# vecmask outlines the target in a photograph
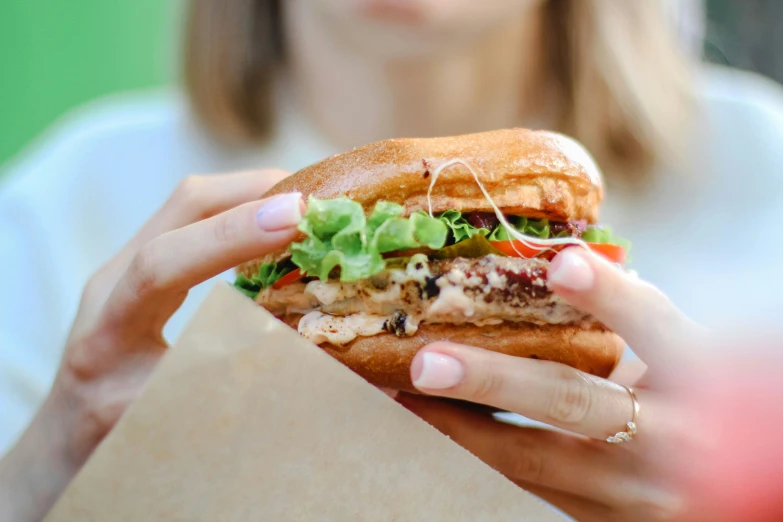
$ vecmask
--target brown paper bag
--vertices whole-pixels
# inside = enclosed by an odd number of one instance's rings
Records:
[[[142,395],[98,449],[47,517],[48,522],[71,521],[399,521],[551,521],[564,519],[536,497],[526,493],[310,343],[229,286],[218,284],[151,378]]]

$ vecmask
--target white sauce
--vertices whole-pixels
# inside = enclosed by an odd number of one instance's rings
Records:
[[[374,292],[370,294],[371,301],[378,303],[386,303],[399,302],[401,299],[401,286],[398,282],[391,278],[387,290],[383,291]]]
[[[508,277],[497,270],[485,271],[486,283],[477,275],[470,276],[462,269],[454,267],[437,279],[438,296],[424,296],[421,289],[432,275],[426,256],[420,254],[412,257],[405,269],[390,269],[386,275],[387,286],[376,288],[370,279],[352,283],[312,281],[306,284],[295,283],[273,293],[267,290],[259,294],[258,301],[278,316],[293,313],[303,314],[299,327],[300,334],[317,344],[328,342],[335,345],[346,344],[361,336],[371,336],[384,332],[384,323],[400,310],[406,314],[403,334],[414,335],[420,323],[437,324],[474,324],[479,326],[500,324],[506,321],[521,321],[537,324],[579,324],[593,320],[553,294],[544,295],[546,280],[536,276],[531,283],[543,291],[531,300],[485,299],[489,292],[507,287]],[[531,276],[531,267],[521,269]]]
[[[347,344],[359,336],[371,336],[376,335],[384,331],[383,326],[388,317],[365,314],[354,314],[347,316],[333,316],[315,311],[307,314],[299,321],[298,330],[301,335],[315,344],[321,344],[327,342],[337,345]]]
[[[390,317],[360,313],[343,316],[334,316],[315,311],[307,314],[301,318],[298,327],[298,333],[315,344],[320,344],[328,342],[334,345],[345,345],[360,336],[374,336],[384,331],[384,324]],[[414,335],[418,329],[418,321],[408,316],[405,321],[404,332],[406,336]]]
[[[406,336],[410,336],[414,334],[418,331],[419,320],[409,315],[406,319],[405,324],[404,332]]]
[[[406,267],[407,280],[411,280],[416,281],[421,284],[425,284],[427,278],[432,276],[429,266],[429,262],[427,256],[423,254],[414,254],[409,261]]]
[[[433,318],[441,318],[441,322],[446,322],[450,317],[457,322],[462,322],[466,318],[470,318],[475,315],[477,301],[466,295],[461,287],[449,285],[441,285],[442,279],[437,282],[441,289],[439,295],[429,308],[427,312],[427,316]]]
[[[335,284],[319,281],[321,280],[315,280],[308,283],[305,289],[305,293],[308,293],[312,295],[321,303],[327,305],[333,304],[341,295],[341,284]]]

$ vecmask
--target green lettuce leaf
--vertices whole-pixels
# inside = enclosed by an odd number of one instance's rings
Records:
[[[448,231],[443,222],[437,218],[432,218],[427,214],[422,211],[420,211],[411,215],[410,220],[414,228],[416,241],[423,245],[435,250],[442,248],[446,243]]]
[[[478,228],[469,223],[460,211],[453,210],[449,210],[438,216],[438,219],[448,226],[451,232],[452,243],[456,243],[472,237],[477,234],[485,235],[489,241],[503,241],[512,239],[505,228],[502,224],[491,231],[485,228]],[[550,229],[548,219],[537,220],[511,216],[508,219],[514,228],[521,233],[532,237],[541,238],[550,238]]]
[[[257,296],[261,289],[260,285],[255,284],[252,280],[247,278],[244,274],[239,274],[236,279],[234,283],[234,287],[253,299]]]
[[[431,256],[435,259],[453,259],[458,257],[469,258],[474,258],[481,257],[492,254],[504,256],[501,252],[494,248],[487,239],[484,234],[476,234],[469,238],[453,245],[448,246],[434,252]]]
[[[326,280],[334,270],[339,269],[340,281],[349,282],[369,277],[384,270],[386,265],[382,253],[425,247],[437,250],[445,245],[449,229],[444,223],[421,212],[413,214],[410,218],[402,218],[403,207],[394,203],[378,202],[369,217],[365,217],[362,206],[346,197],[330,200],[319,200],[311,197],[299,228],[307,237],[303,241],[290,245],[291,261],[301,269],[303,274]]]
[[[295,268],[288,259],[279,263],[264,263],[259,267],[258,272],[248,279],[244,274],[239,274],[233,286],[255,300],[260,291],[271,286],[283,276],[290,272]]]
[[[483,228],[477,228],[468,222],[461,212],[454,210],[448,210],[436,218],[444,223],[449,229],[451,233],[452,243],[458,243],[464,240],[472,237],[477,234],[489,235],[490,230]]]
[[[237,276],[235,287],[253,298],[262,290],[271,286],[283,276],[298,267],[304,275],[327,280],[335,270],[339,270],[340,281],[347,282],[367,278],[391,266],[404,266],[408,258],[384,259],[381,254],[424,247],[434,250],[432,258],[480,257],[491,254],[504,255],[491,245],[491,241],[504,241],[513,239],[502,224],[492,230],[474,227],[460,211],[449,210],[434,218],[422,211],[415,212],[408,218],[401,217],[404,207],[394,203],[379,201],[367,217],[361,205],[345,197],[329,200],[319,200],[311,197],[299,228],[306,236],[305,240],[290,245],[291,258],[279,263],[264,263],[253,277]],[[516,231],[531,237],[545,239],[552,237],[549,221],[545,219],[536,220],[523,217],[508,217],[509,221]],[[629,242],[613,234],[609,227],[588,226],[581,238],[587,242],[618,244],[630,250]],[[562,232],[557,236],[566,236],[569,232]]]
[[[470,224],[459,211],[449,210],[437,218],[448,226],[456,243],[472,237],[477,234],[485,235],[488,241],[505,241],[514,239],[502,224],[490,231],[485,228],[477,228]],[[570,234],[564,230],[555,236],[552,234],[548,219],[530,219],[519,216],[508,216],[508,220],[515,230],[522,234],[535,238],[546,239],[553,237],[565,237]],[[600,227],[590,225],[580,237],[587,242],[618,244],[629,250],[631,245],[628,241],[614,234],[610,227]]]
[[[507,218],[516,231],[525,235],[537,238],[546,239],[550,237],[550,232],[549,221],[546,219],[537,220],[512,216]],[[507,229],[501,224],[492,232],[488,238],[491,241],[505,241],[514,239],[508,233]]]
[[[614,234],[611,228],[607,226],[602,227],[594,226],[589,226],[581,236],[584,241],[594,243],[606,243],[618,245],[624,247],[629,254],[630,251],[631,243],[627,240]]]

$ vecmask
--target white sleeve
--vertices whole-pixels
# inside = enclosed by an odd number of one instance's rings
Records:
[[[76,312],[83,288],[90,276],[128,241],[187,173],[216,172],[216,154],[191,124],[186,106],[175,92],[141,94],[104,100],[78,110],[56,123],[34,146],[0,176],[0,275],[2,282],[0,325],[0,455],[14,442],[46,396],[59,365],[67,335]]]
[[[0,314],[0,455],[17,438],[45,396],[51,382],[61,350],[61,326],[67,319],[61,306],[62,284],[52,267],[58,258],[52,248],[51,234],[63,233],[48,226],[47,212],[57,213],[65,210],[47,205],[45,196],[38,198],[33,190],[37,176],[36,170],[49,168],[52,162],[33,157],[33,160],[5,175],[6,182],[0,191],[0,274],[3,280],[2,291],[3,310]],[[46,185],[44,180],[39,180],[42,188]]]

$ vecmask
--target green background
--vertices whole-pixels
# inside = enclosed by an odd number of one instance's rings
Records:
[[[178,45],[183,8],[187,0],[0,0],[0,166],[4,163],[67,111],[97,97],[115,92],[171,84],[177,80]],[[706,0],[709,22],[705,50],[708,59],[763,73],[783,82],[783,33],[780,29],[783,0]]]
[[[166,0],[0,0],[0,165],[8,160],[60,116],[70,109],[107,93],[164,85],[176,81],[181,2]]]

